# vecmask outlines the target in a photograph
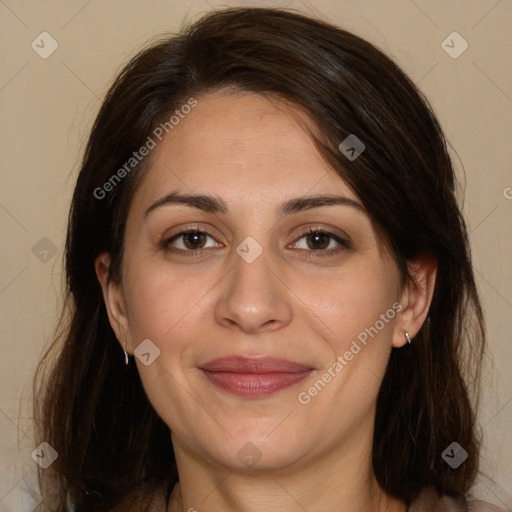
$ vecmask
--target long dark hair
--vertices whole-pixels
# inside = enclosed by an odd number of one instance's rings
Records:
[[[399,67],[374,46],[349,32],[289,11],[255,8],[222,10],[208,14],[176,36],[164,38],[137,54],[119,75],[106,97],[91,132],[71,204],[66,246],[67,303],[55,342],[41,363],[36,381],[36,415],[39,439],[50,444],[60,455],[51,467],[41,473],[41,489],[56,510],[66,510],[66,501],[75,504],[76,510],[113,510],[134,499],[134,488],[143,501],[158,489],[170,489],[178,479],[169,430],[151,405],[143,389],[135,365],[124,366],[120,347],[110,326],[94,266],[95,257],[106,251],[112,256],[111,278],[120,278],[125,223],[130,200],[149,159],[144,160],[101,198],[96,193],[146,142],[158,125],[188,100],[226,87],[268,95],[289,102],[307,113],[317,128],[311,134],[321,154],[363,201],[380,241],[396,259],[404,283],[410,278],[406,263],[421,254],[430,254],[438,260],[437,281],[428,317],[410,346],[393,351],[379,392],[373,444],[373,470],[382,489],[409,504],[425,486],[442,493],[464,497],[478,474],[479,441],[475,433],[476,400],[484,342],[484,320],[475,285],[466,226],[456,201],[457,184],[443,134],[428,102]],[[468,452],[468,459],[455,471],[440,455],[455,440]],[[351,133],[366,144],[364,153],[350,161],[337,147]]]

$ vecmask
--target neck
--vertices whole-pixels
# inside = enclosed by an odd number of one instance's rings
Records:
[[[167,512],[211,512],[221,510],[225,512],[291,512],[317,510],[324,512],[406,512],[406,507],[403,502],[389,496],[381,489],[376,480],[371,467],[371,453],[358,453],[353,451],[340,458],[338,453],[326,454],[316,460],[309,460],[303,464],[295,464],[293,469],[265,470],[246,472],[238,472],[228,468],[210,467],[196,457],[191,457],[177,445],[175,451],[180,477],[180,483],[176,485],[170,497]]]

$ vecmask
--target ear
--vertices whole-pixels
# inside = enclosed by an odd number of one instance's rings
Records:
[[[435,286],[438,264],[437,259],[432,255],[424,254],[408,261],[408,266],[409,272],[413,279],[407,281],[404,287],[400,301],[402,308],[397,318],[393,339],[393,347],[401,347],[408,342],[404,333],[407,331],[411,339],[417,334],[426,319],[431,303]]]
[[[102,253],[95,259],[95,269],[97,277],[102,288],[103,296],[110,324],[120,344],[127,352],[132,353],[132,343],[130,333],[129,324],[123,292],[121,283],[112,280],[110,272],[111,256],[107,253]]]

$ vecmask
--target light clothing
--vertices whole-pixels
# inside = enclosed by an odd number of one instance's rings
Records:
[[[508,512],[503,509],[487,502],[479,500],[473,500],[469,501],[463,500],[458,500],[446,496],[439,498],[436,492],[430,489],[424,489],[416,501],[409,507],[408,512]]]

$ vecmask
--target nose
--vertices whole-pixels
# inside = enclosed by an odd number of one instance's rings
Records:
[[[233,263],[232,272],[229,272],[223,282],[224,287],[215,306],[215,316],[217,323],[225,327],[241,329],[244,333],[256,333],[281,329],[290,323],[292,316],[292,308],[288,299],[290,292],[278,275],[278,270],[270,268],[270,262],[265,250],[257,259],[249,263],[234,252],[233,257]]]

